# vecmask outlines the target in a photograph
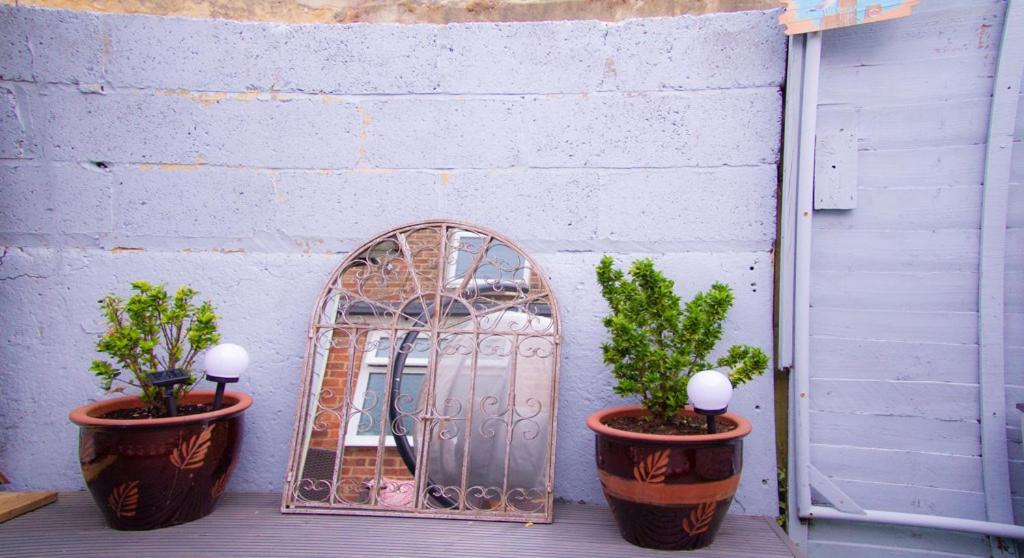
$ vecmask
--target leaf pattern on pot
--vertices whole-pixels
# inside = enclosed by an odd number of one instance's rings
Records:
[[[117,455],[110,454],[99,459],[95,459],[89,462],[83,462],[81,465],[83,476],[86,482],[89,483],[96,479],[103,471],[117,460]]]
[[[203,464],[211,443],[212,430],[212,426],[203,429],[200,433],[190,437],[187,441],[183,441],[172,453],[170,459],[173,465],[181,469],[193,469],[200,468]]]
[[[90,462],[95,459],[95,439],[94,435],[86,433],[81,435],[79,451],[80,462],[84,464]]]
[[[136,510],[139,500],[139,481],[129,481],[114,488],[108,498],[108,504],[110,508],[118,518],[129,517],[135,516]]]
[[[689,517],[684,519],[682,523],[682,530],[689,536],[697,535],[705,532],[709,529],[714,518],[717,506],[717,502],[706,502],[699,505],[691,511]]]
[[[214,483],[211,489],[211,495],[212,499],[218,498],[224,491],[226,487],[228,480],[230,471],[225,471]]]
[[[656,452],[650,454],[640,462],[634,465],[633,471],[633,475],[636,480],[645,483],[660,483],[664,481],[668,466],[670,450],[667,449]]]

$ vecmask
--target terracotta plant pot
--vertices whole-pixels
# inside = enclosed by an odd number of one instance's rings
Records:
[[[226,486],[234,469],[243,431],[243,414],[253,401],[248,395],[228,391],[224,396],[224,406],[217,411],[185,416],[137,420],[107,419],[99,418],[110,411],[143,406],[139,397],[126,397],[93,403],[70,412],[70,420],[80,426],[79,453],[82,472],[89,490],[112,528],[124,530],[145,530],[185,523],[209,514]],[[214,392],[195,390],[180,400],[179,405],[212,403]]]
[[[719,527],[726,515],[739,483],[742,466],[742,438],[751,432],[750,422],[738,415],[727,413],[718,417],[719,424],[735,424],[736,428],[728,432],[710,435],[658,435],[637,433],[610,428],[604,422],[619,417],[648,415],[647,411],[637,405],[607,409],[592,414],[586,423],[596,434],[596,457],[598,473],[606,498],[622,535],[628,542],[642,547],[671,550],[697,549],[711,544]],[[688,407],[683,414],[696,415]]]

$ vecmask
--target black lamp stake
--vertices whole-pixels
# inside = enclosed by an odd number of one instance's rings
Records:
[[[705,416],[707,423],[707,434],[715,434],[717,429],[716,421],[716,417],[726,412],[727,408],[723,408],[718,410],[707,410],[694,408],[694,411],[699,414]]]
[[[232,378],[224,378],[207,374],[207,379],[216,383],[217,384],[213,406],[213,410],[217,410],[222,407],[223,400],[223,396],[225,389],[225,383],[234,383],[238,381],[238,377]]]
[[[176,398],[174,396],[174,386],[163,386],[162,391],[163,395],[168,412],[168,416],[172,417],[177,416]]]

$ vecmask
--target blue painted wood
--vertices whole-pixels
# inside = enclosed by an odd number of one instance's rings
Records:
[[[882,21],[909,16],[912,9],[920,0],[784,0],[787,5],[785,12],[779,16],[780,23],[786,25],[786,33],[792,35]]]

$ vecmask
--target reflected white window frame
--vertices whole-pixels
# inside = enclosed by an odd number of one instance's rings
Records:
[[[445,279],[444,283],[446,288],[457,288],[462,282],[464,277],[456,277],[459,258],[459,254],[471,255],[473,253],[460,250],[456,250],[451,254],[445,256],[446,260],[445,264]],[[522,257],[522,265],[521,269],[523,277],[514,281],[521,285],[529,285],[532,271],[530,267],[529,262],[526,258]],[[461,245],[464,238],[486,238],[482,235],[468,231],[455,231],[451,236],[456,245]],[[473,278],[467,285],[471,284],[486,285],[489,279],[483,279]],[[516,251],[510,247],[507,247],[514,252]]]
[[[390,349],[386,356],[378,356],[377,351],[381,340],[388,339],[390,332],[383,330],[371,330],[367,336],[367,346],[376,347],[373,351],[365,354],[360,365],[352,401],[362,406],[363,405],[371,374],[377,373],[386,375],[391,363]],[[379,433],[367,434],[359,434],[359,423],[363,414],[354,412],[350,417],[345,439],[345,445],[355,447],[378,447]],[[406,360],[403,374],[426,374],[430,357],[410,357]],[[478,366],[494,365],[503,366],[507,364],[506,357],[483,354],[478,354]],[[385,447],[395,447],[395,441],[391,435],[385,435]],[[381,408],[382,421],[387,421],[387,409]],[[384,405],[384,394],[379,394],[378,405]],[[399,331],[400,337],[404,339],[405,332]],[[415,445],[411,437],[410,444]]]
[[[378,373],[386,375],[391,364],[391,349],[384,357],[376,355],[381,340],[389,339],[389,332],[384,330],[371,330],[367,336],[367,346],[375,347],[373,351],[365,353],[359,368],[356,384],[351,401],[355,404],[363,405],[371,374]],[[371,434],[359,434],[359,425],[364,413],[353,412],[350,416],[345,438],[345,445],[355,447],[378,447],[379,432]],[[406,361],[403,374],[423,374],[427,373],[428,357],[410,357]],[[385,394],[379,394],[378,403],[381,407],[380,412],[382,427],[388,420],[388,409],[384,408]],[[385,447],[395,447],[395,442],[391,435],[385,435]],[[399,332],[403,339],[405,333]]]

